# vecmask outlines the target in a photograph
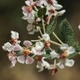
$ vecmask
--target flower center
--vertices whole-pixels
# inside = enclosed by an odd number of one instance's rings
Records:
[[[53,5],[53,4],[52,0],[47,0],[48,3],[52,5]]]
[[[35,60],[40,61],[42,60],[42,56],[40,55],[36,55]]]
[[[44,44],[45,48],[49,48],[50,46],[50,42],[48,41],[47,40]]]
[[[33,11],[32,10],[32,6],[26,6],[26,10],[29,12]]]
[[[55,69],[51,69],[50,71],[53,76],[57,71],[58,71],[56,67]]]
[[[62,55],[61,53],[61,58],[63,59],[67,57],[68,57],[68,56],[67,52],[63,51]]]
[[[17,40],[18,39],[13,39],[10,41],[14,44],[16,44]]]
[[[54,13],[56,12],[52,9],[48,10],[50,13]]]
[[[24,49],[23,51],[25,55],[29,55],[30,53],[30,49],[26,49],[28,48]]]

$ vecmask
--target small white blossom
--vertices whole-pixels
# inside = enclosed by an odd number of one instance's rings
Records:
[[[37,66],[35,66],[39,69],[39,73],[40,72],[44,70],[44,66],[47,70],[50,66],[50,65],[46,60],[45,62],[44,58],[43,56],[41,63],[40,61],[37,62]]]
[[[19,56],[18,55],[17,60],[18,62],[24,64],[24,63],[28,64],[32,64],[34,61],[34,59],[32,57],[28,56],[24,57],[26,56],[23,55]]]
[[[57,66],[61,68],[62,70],[64,67],[65,66],[72,67],[74,64],[74,60],[70,59],[72,60],[66,59],[62,60],[60,60],[58,64],[57,62]]]
[[[45,53],[44,51],[40,51],[43,49],[44,45],[42,42],[36,42],[35,47],[32,48],[31,51],[34,55],[41,55]]]
[[[24,64],[25,63],[25,59],[24,55],[20,55],[22,56],[18,56],[17,59],[18,62]]]
[[[34,17],[35,11],[33,9],[30,11],[27,10],[25,6],[22,7],[22,8],[24,16],[21,18],[28,21],[28,23],[33,23],[35,18],[35,15]]]
[[[10,68],[13,68],[15,65],[17,61],[16,60],[16,55],[15,57],[13,53],[9,53],[8,56],[8,57],[11,62],[11,64]]]
[[[42,36],[45,41],[49,41],[50,39],[50,38],[49,34],[45,34],[47,33],[43,34]]]
[[[32,44],[32,42],[27,40],[26,39],[23,43],[28,49]]]
[[[32,24],[28,24],[27,27],[27,31],[29,31],[33,30],[35,26]]]
[[[14,47],[11,43],[7,42],[8,43],[5,43],[2,47],[4,50],[9,52],[13,51]]]
[[[67,49],[69,47],[68,44],[62,44],[60,47],[60,48],[62,51]]]
[[[58,16],[62,16],[66,11],[67,10],[62,10],[57,12]]]
[[[45,7],[42,5],[45,5],[46,7],[47,3],[46,0],[38,0],[37,2],[36,0],[36,5],[42,8]]]
[[[71,45],[70,47],[66,44],[62,44],[60,47],[61,50],[64,51],[69,55],[74,53],[75,51],[75,47],[74,49]]]
[[[14,39],[19,39],[19,33],[15,31],[11,31],[11,38]]]
[[[59,4],[54,4],[54,8],[57,10],[61,10],[59,9],[63,8],[63,6]]]
[[[35,49],[39,49],[42,50],[44,46],[45,45],[41,42],[36,42],[35,47],[37,48]]]
[[[50,53],[52,59],[57,58],[59,58],[59,54],[54,51],[56,50],[52,50]]]
[[[65,66],[72,67],[73,66],[75,61],[71,59],[72,60],[66,59],[65,64]]]
[[[24,49],[18,44],[15,44],[14,46],[13,44],[13,51],[19,51]]]
[[[28,0],[24,2],[26,3],[25,4],[28,6],[30,6],[34,4],[33,0]]]

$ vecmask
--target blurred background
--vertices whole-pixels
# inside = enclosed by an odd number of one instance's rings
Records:
[[[0,80],[73,80],[77,79],[75,80],[80,80],[80,56],[77,56],[73,58],[75,61],[75,65],[71,68],[67,68],[66,66],[66,68],[61,70],[60,68],[59,71],[53,76],[51,75],[49,71],[44,71],[40,73],[38,73],[38,71],[35,66],[36,66],[36,63],[35,63],[31,65],[25,65],[25,64],[23,65],[18,63],[17,62],[16,67],[15,67],[11,69],[9,68],[10,66],[10,62],[7,57],[7,53],[6,52],[2,50],[2,45],[6,42],[10,40],[10,32],[11,30],[18,31],[20,34],[20,38],[23,42],[25,39],[36,38],[33,36],[31,36],[27,34],[26,26],[26,24],[27,26],[26,21],[22,20],[21,17],[23,16],[21,8],[24,4],[25,5],[24,1],[26,0],[0,0]],[[64,9],[66,9],[66,13],[61,17],[60,18],[60,19],[64,19],[66,17],[72,26],[75,34],[75,41],[80,41],[80,31],[79,31],[77,26],[80,24],[80,0],[58,0],[59,3],[63,5]]]

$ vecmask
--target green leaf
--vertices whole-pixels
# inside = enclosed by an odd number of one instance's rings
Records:
[[[50,57],[50,54],[43,54],[43,57]]]
[[[54,30],[57,24],[57,17],[58,17],[57,15],[47,27],[46,32],[46,33],[51,34]]]
[[[59,36],[60,38],[63,42],[69,44],[67,45],[72,45],[74,41],[74,36],[73,31],[70,24],[69,23],[65,18],[60,24],[59,27]]]
[[[75,47],[76,52],[80,52],[80,45],[79,47],[78,42],[75,42],[73,45],[74,49]]]
[[[45,15],[46,13],[46,8],[40,8],[38,12],[38,16],[41,17]]]

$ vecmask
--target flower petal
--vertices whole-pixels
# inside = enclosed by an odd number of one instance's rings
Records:
[[[7,42],[1,47],[4,49],[4,50],[9,52],[13,51],[14,47],[11,43]]]
[[[49,41],[50,39],[50,38],[49,34],[45,34],[47,33],[43,34],[42,36],[45,41]]]
[[[75,50],[71,45],[67,50],[66,52],[69,54],[73,54],[75,51]]]
[[[30,31],[34,28],[32,24],[28,24],[27,27],[27,31]]]
[[[57,66],[62,69],[64,68],[64,66],[61,60],[57,63]]]
[[[66,59],[65,62],[65,66],[72,67],[74,64],[74,60],[71,59],[71,60]]]
[[[45,45],[41,42],[36,42],[35,47],[37,48],[35,49],[42,50],[44,46]]]
[[[68,44],[62,44],[60,47],[60,49],[64,51],[65,50],[69,47]]]
[[[22,43],[28,48],[32,45],[31,41],[26,40]]]
[[[24,63],[28,64],[32,64],[34,61],[34,59],[32,57],[28,56],[26,58],[26,62]]]
[[[15,59],[11,61],[11,65],[10,68],[13,68],[14,67],[16,63],[16,59]]]
[[[54,49],[51,53],[50,51],[50,54],[52,59],[57,58],[59,58],[59,56],[55,51]]]
[[[11,31],[11,38],[14,39],[18,39],[19,37],[19,33],[15,31]]]
[[[23,49],[19,44],[15,44],[17,45],[14,45],[14,47],[13,51],[19,51]]]
[[[17,60],[18,62],[24,64],[25,62],[25,56],[23,55],[19,56],[18,55]]]

